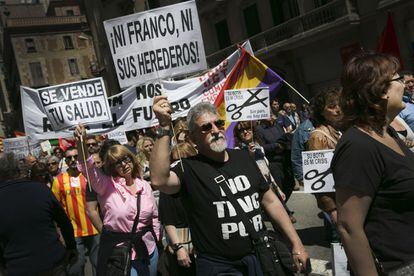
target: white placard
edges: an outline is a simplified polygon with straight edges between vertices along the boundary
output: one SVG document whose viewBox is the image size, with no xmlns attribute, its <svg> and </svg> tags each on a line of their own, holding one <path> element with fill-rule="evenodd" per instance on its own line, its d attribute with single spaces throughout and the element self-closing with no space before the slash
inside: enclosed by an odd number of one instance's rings
<svg viewBox="0 0 414 276">
<path fill-rule="evenodd" d="M 302 152 L 303 177 L 304 185 L 304 193 L 310 193 L 334 192 L 334 181 L 332 173 L 330 169 L 330 165 L 333 157 L 334 152 L 333 148 L 329 150 L 325 150 L 307 151 Z"/>
<path fill-rule="evenodd" d="M 194 72 L 205 70 L 207 67 L 200 25 L 195 0 L 177 4 L 104 21 L 104 26 L 115 66 L 118 80 L 122 89 L 134 85 L 145 83 L 152 80 L 188 74 Z"/>
<path fill-rule="evenodd" d="M 237 121 L 261 120 L 270 118 L 270 112 L 269 87 L 262 87 L 260 88 L 256 88 L 233 90 L 226 90 L 224 94 L 225 105 L 226 111 L 226 120 L 230 122 Z"/>
<path fill-rule="evenodd" d="M 80 122 L 86 125 L 91 124 L 112 122 L 111 112 L 109 107 L 104 83 L 102 78 L 97 78 L 64 84 L 42 88 L 38 90 L 41 103 L 53 130 L 60 130 L 74 126 Z"/>
<path fill-rule="evenodd" d="M 41 141 L 40 145 L 42 149 L 43 152 L 50 152 L 51 148 L 51 145 L 49 140 L 46 140 L 42 142 Z"/>
<path fill-rule="evenodd" d="M 32 141 L 26 136 L 21 136 L 23 137 L 10 138 L 4 139 L 3 142 L 4 148 L 4 152 L 13 152 L 16 160 L 24 159 L 24 158 L 30 154 L 34 155 L 35 156 L 39 156 L 41 151 L 41 148 L 40 143 Z"/>
<path fill-rule="evenodd" d="M 117 141 L 122 145 L 127 144 L 128 140 L 127 139 L 126 133 L 123 131 L 114 131 L 106 133 L 107 139 L 112 139 Z"/>
</svg>

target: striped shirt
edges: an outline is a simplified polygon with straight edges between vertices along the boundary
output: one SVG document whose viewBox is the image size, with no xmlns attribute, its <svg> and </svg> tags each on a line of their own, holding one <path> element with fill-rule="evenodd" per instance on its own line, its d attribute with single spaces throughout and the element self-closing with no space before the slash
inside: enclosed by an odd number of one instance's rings
<svg viewBox="0 0 414 276">
<path fill-rule="evenodd" d="M 52 191 L 65 210 L 73 226 L 75 237 L 82 237 L 99 234 L 98 232 L 92 224 L 86 212 L 86 201 L 85 192 L 87 188 L 87 182 L 85 177 L 81 173 L 76 177 L 72 177 L 66 172 L 64 172 L 55 177 L 52 187 Z"/>
</svg>

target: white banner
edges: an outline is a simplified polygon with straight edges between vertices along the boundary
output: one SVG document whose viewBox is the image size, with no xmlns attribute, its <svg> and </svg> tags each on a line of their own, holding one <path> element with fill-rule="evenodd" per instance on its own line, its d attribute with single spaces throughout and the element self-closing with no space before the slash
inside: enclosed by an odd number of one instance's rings
<svg viewBox="0 0 414 276">
<path fill-rule="evenodd" d="M 39 156 L 42 150 L 40 144 L 40 143 L 31 140 L 26 136 L 21 136 L 23 137 L 10 138 L 4 139 L 3 142 L 4 148 L 4 152 L 13 152 L 16 160 L 24 159 L 24 158 L 30 154 L 34 155 L 35 156 Z"/>
<path fill-rule="evenodd" d="M 205 70 L 207 67 L 200 25 L 195 0 L 177 4 L 104 21 L 104 26 L 115 66 L 119 83 L 122 88 L 149 82 L 153 80 L 182 75 Z"/>
<path fill-rule="evenodd" d="M 330 165 L 333 157 L 334 152 L 333 148 L 329 150 L 306 151 L 302 152 L 303 177 L 304 185 L 304 193 L 311 193 L 334 192 L 334 181 L 332 173 L 330 169 Z"/>
<path fill-rule="evenodd" d="M 80 122 L 86 125 L 100 123 L 104 123 L 111 122 L 112 120 L 105 89 L 105 86 L 102 78 L 96 78 L 42 88 L 38 89 L 40 101 L 51 125 L 53 130 L 61 130 L 76 125 Z"/>
<path fill-rule="evenodd" d="M 248 121 L 266 119 L 270 118 L 270 110 L 269 87 L 264 87 L 262 88 L 239 89 L 237 90 L 226 90 L 224 96 L 226 112 L 226 121 L 232 122 L 235 121 Z"/>
<path fill-rule="evenodd" d="M 177 81 L 171 81 L 153 82 L 142 85 L 131 87 L 119 94 L 109 97 L 108 101 L 112 114 L 112 124 L 104 124 L 88 125 L 89 130 L 88 133 L 95 134 L 101 134 L 113 131 L 127 131 L 145 128 L 156 125 L 157 121 L 152 111 L 153 98 L 157 95 L 161 95 L 162 92 L 167 95 L 174 111 L 173 115 L 173 119 L 180 117 L 186 116 L 191 106 L 203 101 L 207 101 L 214 103 L 228 75 L 235 65 L 241 53 L 237 50 L 218 65 L 201 76 Z M 21 87 L 21 95 L 23 110 L 23 118 L 26 134 L 32 138 L 37 140 L 52 139 L 60 137 L 64 138 L 73 136 L 73 130 L 69 129 L 54 132 L 42 107 L 37 90 L 26 87 Z M 244 46 L 247 51 L 252 52 L 249 41 Z"/>
</svg>

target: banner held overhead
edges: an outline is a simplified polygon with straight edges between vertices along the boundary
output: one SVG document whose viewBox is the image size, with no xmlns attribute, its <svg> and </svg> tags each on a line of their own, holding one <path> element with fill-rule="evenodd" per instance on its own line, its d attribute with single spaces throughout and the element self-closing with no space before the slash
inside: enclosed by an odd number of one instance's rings
<svg viewBox="0 0 414 276">
<path fill-rule="evenodd" d="M 182 75 L 207 69 L 203 43 L 198 15 L 195 1 L 188 1 L 177 4 L 104 21 L 104 26 L 115 66 L 118 80 L 121 88 L 148 82 L 152 80 Z"/>
</svg>

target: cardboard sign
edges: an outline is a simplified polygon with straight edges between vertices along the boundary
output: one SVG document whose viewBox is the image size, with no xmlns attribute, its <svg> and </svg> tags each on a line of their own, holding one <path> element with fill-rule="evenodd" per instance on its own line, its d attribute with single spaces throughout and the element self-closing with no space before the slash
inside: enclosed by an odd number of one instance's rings
<svg viewBox="0 0 414 276">
<path fill-rule="evenodd" d="M 118 80 L 122 89 L 134 85 L 145 83 L 152 80 L 181 75 L 186 75 L 193 72 L 205 70 L 207 66 L 200 26 L 195 0 L 177 4 L 104 21 L 104 26 L 115 66 Z"/>
<path fill-rule="evenodd" d="M 42 142 L 41 141 L 40 145 L 42 149 L 43 152 L 50 152 L 51 148 L 52 148 L 49 140 L 46 140 Z"/>
<path fill-rule="evenodd" d="M 334 154 L 334 149 L 328 150 L 306 151 L 302 152 L 303 177 L 304 185 L 304 193 L 310 193 L 334 192 L 334 181 L 332 173 L 330 169 L 330 165 Z"/>
<path fill-rule="evenodd" d="M 59 130 L 74 126 L 81 122 L 86 125 L 94 123 L 104 123 L 112 121 L 111 114 L 109 107 L 104 83 L 102 78 L 97 78 L 59 85 L 42 88 L 38 90 L 41 103 L 54 131 Z"/>
<path fill-rule="evenodd" d="M 13 152 L 16 160 L 24 159 L 24 158 L 30 154 L 35 156 L 39 156 L 42 150 L 40 144 L 34 141 L 28 140 L 30 139 L 26 136 L 21 136 L 23 137 L 9 138 L 3 140 L 4 148 L 4 152 Z"/>
<path fill-rule="evenodd" d="M 237 121 L 241 121 L 258 120 L 270 118 L 270 112 L 269 87 L 263 87 L 261 88 L 257 88 L 234 90 L 226 90 L 224 94 L 226 111 L 226 120 L 230 122 Z"/>
<path fill-rule="evenodd" d="M 128 140 L 127 141 L 127 137 L 124 131 L 113 131 L 106 134 L 107 138 L 108 139 L 112 139 L 117 141 L 122 145 L 127 144 Z"/>
</svg>

